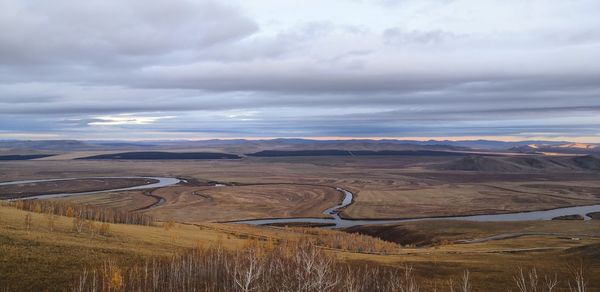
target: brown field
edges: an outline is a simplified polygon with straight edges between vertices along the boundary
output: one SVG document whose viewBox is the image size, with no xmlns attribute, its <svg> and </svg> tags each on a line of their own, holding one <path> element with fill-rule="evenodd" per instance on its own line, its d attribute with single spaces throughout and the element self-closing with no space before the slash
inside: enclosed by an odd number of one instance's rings
<svg viewBox="0 0 600 292">
<path fill-rule="evenodd" d="M 149 209 L 144 211 L 156 219 L 162 221 L 192 222 L 223 221 L 255 218 L 286 217 L 324 217 L 322 211 L 327 208 L 338 203 L 341 199 L 341 193 L 330 187 L 311 185 L 279 184 L 269 184 L 267 185 L 232 186 L 213 187 L 209 186 L 176 186 L 158 189 L 144 192 L 140 191 L 100 194 L 92 196 L 77 196 L 62 198 L 60 200 L 105 207 L 125 208 L 131 210 Z M 164 203 L 154 206 L 161 200 L 156 198 L 164 198 Z"/>
<path fill-rule="evenodd" d="M 152 194 L 166 199 L 166 203 L 147 212 L 159 220 L 169 220 L 191 222 L 235 220 L 253 218 L 286 217 L 323 217 L 322 210 L 336 204 L 341 198 L 341 194 L 334 189 L 329 187 L 310 185 L 274 184 L 270 185 L 231 186 L 215 187 L 174 187 L 156 190 Z"/>
<path fill-rule="evenodd" d="M 399 188 L 395 187 L 371 186 L 359 191 L 354 204 L 344 210 L 343 215 L 349 218 L 403 218 L 418 217 L 505 213 L 519 211 L 550 209 L 564 206 L 597 204 L 600 200 L 600 182 L 594 181 L 567 181 L 563 182 L 530 183 L 516 182 L 457 183 Z"/>
<path fill-rule="evenodd" d="M 73 196 L 53 199 L 57 201 L 62 201 L 71 202 L 84 205 L 91 205 L 106 208 L 115 208 L 128 211 L 136 211 L 150 207 L 157 203 L 158 199 L 149 195 L 150 190 L 130 190 L 132 191 L 114 192 L 108 192 L 91 195 Z"/>
</svg>

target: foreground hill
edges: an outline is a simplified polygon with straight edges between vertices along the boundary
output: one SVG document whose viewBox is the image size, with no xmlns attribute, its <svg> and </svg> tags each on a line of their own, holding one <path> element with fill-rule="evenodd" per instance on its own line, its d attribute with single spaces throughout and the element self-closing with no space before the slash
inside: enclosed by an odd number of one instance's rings
<svg viewBox="0 0 600 292">
<path fill-rule="evenodd" d="M 313 258 L 324 274 L 311 270 L 305 281 L 312 281 L 324 277 L 340 284 L 332 291 L 348 291 L 347 284 L 357 284 L 396 281 L 399 286 L 407 280 L 424 292 L 448 283 L 451 278 L 455 284 L 466 268 L 470 271 L 469 283 L 475 291 L 505 291 L 514 287 L 515 269 L 525 262 L 540 268 L 540 273 L 558 274 L 560 289 L 566 289 L 572 277 L 564 263 L 583 257 L 597 264 L 597 238 L 589 234 L 597 233 L 597 226 L 575 222 L 540 222 L 520 227 L 534 236 L 530 238 L 509 238 L 470 244 L 455 244 L 445 240 L 486 236 L 498 231 L 500 227 L 470 222 L 465 229 L 464 222 L 443 222 L 445 234 L 432 233 L 432 224 L 425 223 L 412 227 L 392 228 L 388 239 L 412 245 L 437 243 L 432 247 L 415 248 L 402 247 L 367 236 L 319 229 L 301 228 L 267 228 L 228 224 L 185 224 L 167 223 L 160 226 L 149 226 L 122 224 L 108 224 L 109 228 L 96 229 L 101 222 L 85 221 L 79 232 L 77 218 L 27 212 L 10 207 L 0 206 L 0 291 L 67 291 L 83 282 L 86 288 L 77 291 L 91 291 L 93 282 L 104 291 L 132 291 L 132 284 L 148 287 L 142 291 L 191 291 L 180 286 L 184 283 L 199 286 L 220 283 L 214 291 L 225 291 L 223 287 L 235 287 L 235 270 L 247 272 L 250 264 L 257 268 L 278 266 L 289 270 L 290 280 L 299 279 L 302 265 L 297 265 Z M 266 287 L 267 283 L 274 285 L 263 291 L 280 291 L 282 275 L 268 267 L 260 275 L 260 281 L 250 287 Z M 161 269 L 160 282 L 175 286 L 152 289 L 156 274 L 150 274 L 147 280 L 140 273 L 149 262 L 151 270 Z M 590 266 L 586 269 L 590 291 L 597 288 L 598 275 L 596 266 Z M 558 230 L 567 230 L 574 235 L 561 236 L 551 235 Z M 387 231 L 385 227 L 374 231 L 373 235 L 382 237 Z M 407 265 L 414 266 L 414 272 L 405 279 Z M 576 241 L 569 239 L 579 233 L 588 234 Z M 512 230 L 512 224 L 501 224 L 505 231 Z M 187 270 L 190 260 L 196 268 Z M 225 262 L 210 259 L 228 258 Z M 303 291 L 324 291 L 316 288 Z M 347 278 L 349 272 L 357 278 Z M 385 291 L 399 291 L 383 288 L 379 289 Z M 229 291 L 244 289 L 233 288 Z"/>
<path fill-rule="evenodd" d="M 189 225 L 179 225 L 168 230 L 161 227 L 121 224 L 111 224 L 106 232 L 90 232 L 89 226 L 83 228 L 81 233 L 74 230 L 74 218 L 27 212 L 10 207 L 0 206 L 0 290 L 17 291 L 63 291 L 70 286 L 74 279 L 84 268 L 99 266 L 105 261 L 109 259 L 132 264 L 142 262 L 150 256 L 169 256 L 201 244 L 209 244 L 227 236 L 225 233 Z M 223 242 L 227 248 L 240 248 L 244 241 L 233 238 Z"/>
</svg>

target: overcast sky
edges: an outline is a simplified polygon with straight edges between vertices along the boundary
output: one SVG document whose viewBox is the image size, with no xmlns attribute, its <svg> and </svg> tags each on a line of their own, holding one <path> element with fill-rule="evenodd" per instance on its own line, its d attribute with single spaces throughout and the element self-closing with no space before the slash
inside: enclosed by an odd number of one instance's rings
<svg viewBox="0 0 600 292">
<path fill-rule="evenodd" d="M 600 142 L 600 0 L 497 0 L 329 0 L 241 0 L 237 1 L 131 0 L 68 1 L 64 0 L 0 0 L 0 139 L 181 139 L 287 137 L 344 137 L 549 139 Z"/>
</svg>

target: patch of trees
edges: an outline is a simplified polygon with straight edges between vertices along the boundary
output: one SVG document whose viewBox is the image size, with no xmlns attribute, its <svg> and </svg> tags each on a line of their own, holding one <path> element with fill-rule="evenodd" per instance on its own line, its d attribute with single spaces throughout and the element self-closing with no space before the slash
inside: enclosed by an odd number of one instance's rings
<svg viewBox="0 0 600 292">
<path fill-rule="evenodd" d="M 328 248 L 345 250 L 347 251 L 365 253 L 390 254 L 399 251 L 400 247 L 398 244 L 391 242 L 385 241 L 375 237 L 354 233 L 348 233 L 339 231 L 324 229 L 302 227 L 302 228 L 295 227 L 286 229 L 296 231 L 309 235 L 315 235 L 307 238 L 315 245 Z"/>
</svg>

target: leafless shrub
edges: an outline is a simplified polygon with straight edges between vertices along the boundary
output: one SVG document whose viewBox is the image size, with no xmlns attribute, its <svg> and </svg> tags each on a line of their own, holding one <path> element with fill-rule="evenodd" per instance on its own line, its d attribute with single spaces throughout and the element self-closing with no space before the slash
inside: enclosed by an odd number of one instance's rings
<svg viewBox="0 0 600 292">
<path fill-rule="evenodd" d="M 82 233 L 83 232 L 84 222 L 85 224 L 84 220 L 79 217 L 75 217 L 73 220 L 73 231 L 74 231 L 78 233 Z"/>
<path fill-rule="evenodd" d="M 56 216 L 53 211 L 53 208 L 48 208 L 48 210 L 46 210 L 46 217 L 48 221 L 48 228 L 50 232 L 53 232 L 55 227 Z"/>
<path fill-rule="evenodd" d="M 470 281 L 470 272 L 467 270 L 464 271 L 459 283 L 460 284 L 459 289 L 459 291 L 464 292 L 470 292 L 472 291 L 472 287 Z"/>
<path fill-rule="evenodd" d="M 25 229 L 28 231 L 30 231 L 32 227 L 32 215 L 28 213 L 28 214 L 25 215 L 24 221 Z"/>
<path fill-rule="evenodd" d="M 110 234 L 110 224 L 106 223 L 102 223 L 100 227 L 99 234 L 105 236 L 109 236 Z"/>
</svg>

